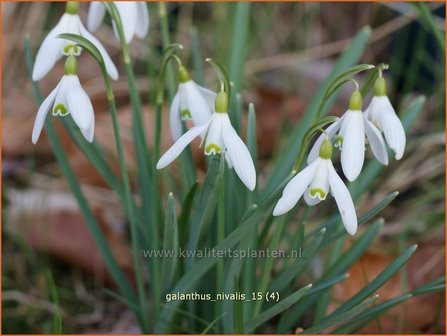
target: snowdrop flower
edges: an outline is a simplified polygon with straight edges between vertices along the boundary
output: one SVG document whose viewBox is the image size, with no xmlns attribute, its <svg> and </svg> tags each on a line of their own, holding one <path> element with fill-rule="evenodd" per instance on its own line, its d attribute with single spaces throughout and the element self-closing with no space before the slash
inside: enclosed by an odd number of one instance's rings
<svg viewBox="0 0 447 336">
<path fill-rule="evenodd" d="M 256 183 L 256 171 L 249 151 L 232 126 L 227 112 L 228 108 L 228 96 L 223 90 L 217 94 L 215 105 L 215 111 L 209 120 L 204 124 L 200 124 L 193 127 L 179 138 L 174 144 L 160 159 L 157 164 L 157 169 L 161 169 L 167 166 L 179 156 L 186 146 L 194 140 L 198 136 L 202 137 L 202 144 L 204 144 L 204 151 L 205 155 L 218 154 L 224 155 L 229 167 L 234 168 L 236 173 L 249 190 L 254 190 Z"/>
<path fill-rule="evenodd" d="M 216 100 L 216 93 L 210 90 L 200 86 L 190 79 L 189 75 L 185 68 L 180 63 L 178 72 L 179 82 L 178 90 L 173 99 L 170 109 L 170 123 L 171 133 L 174 141 L 178 140 L 182 134 L 182 120 L 192 120 L 195 126 L 204 125 L 209 121 L 213 111 L 213 107 Z"/>
<path fill-rule="evenodd" d="M 332 150 L 332 143 L 326 136 L 319 147 L 319 156 L 311 163 L 291 180 L 286 186 L 281 197 L 277 203 L 273 211 L 273 216 L 279 216 L 291 210 L 297 203 L 303 194 L 305 202 L 311 206 L 315 205 L 326 199 L 329 192 L 333 195 L 342 218 L 342 221 L 348 233 L 354 235 L 357 229 L 357 217 L 354 205 L 351 197 L 347 188 L 335 170 L 331 160 Z"/>
<path fill-rule="evenodd" d="M 63 55 L 79 55 L 81 49 L 70 41 L 64 39 L 58 38 L 58 35 L 64 33 L 70 33 L 79 35 L 87 39 L 97 47 L 103 58 L 109 75 L 114 80 L 118 79 L 118 72 L 109 55 L 101 43 L 93 35 L 89 33 L 83 25 L 78 15 L 79 2 L 67 2 L 66 11 L 56 26 L 51 30 L 42 43 L 37 54 L 32 76 L 33 81 L 37 81 L 43 78 L 52 68 L 57 61 L 61 59 Z"/>
<path fill-rule="evenodd" d="M 37 113 L 32 133 L 32 143 L 36 144 L 42 130 L 47 114 L 51 109 L 53 116 L 66 116 L 70 114 L 84 136 L 89 142 L 93 141 L 95 123 L 93 109 L 90 99 L 80 84 L 77 74 L 77 61 L 75 56 L 71 55 L 66 59 L 64 75 L 59 83 L 56 87 L 41 104 Z"/>
<path fill-rule="evenodd" d="M 149 30 L 149 11 L 146 2 L 130 1 L 113 1 L 119 13 L 122 23 L 124 36 L 127 43 L 131 42 L 134 36 L 144 40 Z M 91 2 L 87 20 L 87 27 L 92 32 L 96 31 L 102 22 L 105 16 L 106 9 L 101 2 Z M 118 36 L 115 23 L 113 23 L 116 37 Z"/>
<path fill-rule="evenodd" d="M 327 135 L 330 139 L 338 133 L 335 146 L 341 148 L 341 161 L 343 173 L 350 182 L 354 181 L 359 175 L 364 164 L 365 148 L 365 134 L 374 155 L 381 164 L 388 165 L 388 156 L 383 138 L 375 125 L 368 120 L 362 112 L 362 94 L 356 89 L 350 97 L 349 108 L 342 117 L 335 122 L 326 129 Z M 318 151 L 326 136 L 323 133 L 316 141 L 309 154 L 307 162 L 310 163 L 314 161 L 318 155 Z"/>
<path fill-rule="evenodd" d="M 395 154 L 395 159 L 400 160 L 404 153 L 406 142 L 406 135 L 403 126 L 398 117 L 386 94 L 386 82 L 384 78 L 380 76 L 376 81 L 374 87 L 374 96 L 365 112 L 366 117 L 383 133 L 388 145 L 393 151 Z"/>
</svg>

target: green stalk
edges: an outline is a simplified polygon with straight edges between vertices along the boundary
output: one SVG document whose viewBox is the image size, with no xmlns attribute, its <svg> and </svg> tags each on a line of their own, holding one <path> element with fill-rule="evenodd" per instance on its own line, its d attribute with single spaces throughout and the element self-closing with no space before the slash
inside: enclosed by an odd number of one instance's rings
<svg viewBox="0 0 447 336">
<path fill-rule="evenodd" d="M 159 228 L 161 215 L 161 211 L 158 197 L 151 197 L 158 194 L 158 180 L 154 173 L 151 182 L 150 174 L 152 166 L 148 163 L 152 161 L 147 145 L 141 112 L 141 104 L 135 77 L 127 44 L 125 39 L 120 16 L 114 4 L 111 2 L 106 4 L 109 11 L 116 25 L 119 37 L 126 74 L 128 82 L 132 111 L 134 142 L 137 155 L 138 175 L 138 180 L 143 203 L 142 207 L 146 218 L 150 219 L 150 224 L 151 236 L 150 245 L 153 250 L 158 250 L 159 246 Z M 160 264 L 157 258 L 150 259 L 149 268 L 150 268 L 152 289 L 154 301 L 154 311 L 156 317 L 160 308 L 161 289 L 160 278 Z M 145 227 L 144 223 L 140 222 L 143 229 Z M 140 298 L 140 300 L 145 300 L 145 298 Z"/>
<path fill-rule="evenodd" d="M 124 150 L 122 145 L 118 118 L 114 96 L 109 77 L 105 71 L 103 74 L 105 84 L 108 103 L 112 118 L 113 128 L 115 136 L 115 141 L 120 169 L 122 176 L 124 186 L 125 198 L 125 206 L 129 219 L 131 238 L 132 252 L 134 260 L 135 275 L 137 283 L 138 295 L 141 309 L 143 316 L 143 324 L 142 326 L 143 332 L 148 332 L 149 328 L 147 322 L 148 315 L 147 311 L 146 296 L 139 256 L 138 231 L 138 224 L 136 215 L 132 203 L 132 197 L 130 183 L 127 168 L 125 161 Z"/>
<path fill-rule="evenodd" d="M 81 190 L 80 185 L 77 180 L 60 143 L 57 134 L 51 121 L 47 119 L 44 123 L 48 138 L 51 144 L 56 158 L 72 192 L 78 203 L 81 213 L 104 260 L 106 265 L 117 285 L 121 293 L 132 303 L 136 302 L 135 295 L 128 280 L 118 265 L 116 260 L 111 251 L 98 223 Z M 25 39 L 25 53 L 29 74 L 31 76 L 33 65 L 32 63 L 29 39 Z M 40 104 L 43 100 L 38 84 L 33 81 L 33 92 L 37 103 Z M 136 316 L 140 323 L 143 322 L 139 310 L 133 309 Z"/>
</svg>

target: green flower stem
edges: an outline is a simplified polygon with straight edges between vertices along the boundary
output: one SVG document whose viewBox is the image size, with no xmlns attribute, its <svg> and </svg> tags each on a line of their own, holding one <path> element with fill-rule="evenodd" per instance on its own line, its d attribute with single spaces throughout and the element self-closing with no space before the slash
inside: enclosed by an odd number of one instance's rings
<svg viewBox="0 0 447 336">
<path fill-rule="evenodd" d="M 168 47 L 170 44 L 169 29 L 169 25 L 166 4 L 165 2 L 159 2 L 159 15 L 161 27 L 162 37 L 162 43 L 164 48 Z M 176 84 L 175 86 L 172 66 L 168 66 L 166 70 L 167 72 L 167 80 L 168 90 L 170 101 L 174 97 Z"/>
<path fill-rule="evenodd" d="M 138 231 L 138 223 L 135 209 L 132 205 L 132 197 L 129 177 L 125 160 L 124 150 L 122 145 L 118 117 L 114 95 L 107 72 L 103 72 L 109 108 L 111 113 L 119 164 L 124 186 L 125 198 L 125 206 L 129 218 L 129 222 L 131 237 L 132 252 L 134 260 L 135 275 L 137 283 L 138 297 L 140 304 L 140 308 L 143 315 L 143 323 L 142 328 L 145 333 L 149 331 L 148 322 L 147 304 L 144 283 L 139 256 Z"/>
<path fill-rule="evenodd" d="M 106 265 L 117 285 L 121 293 L 126 297 L 129 302 L 136 303 L 135 295 L 128 280 L 120 268 L 115 258 L 112 253 L 96 219 L 85 198 L 78 182 L 70 165 L 58 138 L 57 134 L 51 121 L 47 119 L 44 123 L 48 138 L 52 146 L 56 158 L 74 196 L 78 203 L 80 210 L 104 260 Z M 25 41 L 25 55 L 30 77 L 30 79 L 33 67 L 30 48 L 28 37 Z M 33 91 L 36 102 L 41 105 L 43 99 L 38 84 L 33 81 Z M 134 311 L 140 323 L 142 319 L 139 311 L 134 309 Z"/>
<path fill-rule="evenodd" d="M 152 179 L 151 181 L 150 174 L 152 168 L 150 154 L 147 146 L 142 117 L 140 99 L 134 73 L 128 48 L 124 35 L 121 19 L 115 5 L 111 2 L 106 4 L 115 22 L 119 37 L 125 70 L 128 81 L 132 111 L 134 134 L 134 141 L 137 155 L 138 173 L 138 177 L 143 204 L 142 209 L 145 218 L 150 219 L 150 225 L 151 235 L 150 244 L 152 249 L 158 250 L 159 246 L 159 229 L 161 214 L 161 210 L 159 202 L 159 198 L 155 196 L 158 192 L 158 180 L 156 174 L 152 170 Z M 153 298 L 154 315 L 157 316 L 160 308 L 161 289 L 160 278 L 160 261 L 156 258 L 150 260 L 149 265 L 151 275 L 151 279 Z M 146 298 L 144 294 L 144 285 L 141 284 L 139 290 L 140 291 L 139 298 L 146 309 Z M 144 230 L 146 225 L 141 221 L 141 229 Z"/>
</svg>

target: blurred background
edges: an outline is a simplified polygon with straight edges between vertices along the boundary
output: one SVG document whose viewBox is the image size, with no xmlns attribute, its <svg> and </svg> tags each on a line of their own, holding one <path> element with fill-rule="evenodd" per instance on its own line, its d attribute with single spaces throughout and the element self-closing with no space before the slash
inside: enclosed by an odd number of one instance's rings
<svg viewBox="0 0 447 336">
<path fill-rule="evenodd" d="M 445 26 L 445 5 L 441 3 L 425 3 L 434 15 L 431 24 L 419 16 L 416 6 L 404 3 L 252 3 L 245 65 L 243 71 L 244 84 L 241 91 L 245 107 L 252 101 L 256 107 L 261 186 L 263 175 L 270 170 L 269 164 L 284 143 L 292 125 L 298 122 L 310 99 L 331 70 L 336 58 L 357 32 L 365 26 L 372 27 L 371 37 L 360 63 L 389 63 L 390 69 L 385 72 L 390 98 L 399 114 L 416 98 L 424 94 L 426 102 L 407 136 L 407 148 L 404 158 L 398 162 L 391 160 L 369 192 L 362 195 L 357 205 L 360 213 L 392 191 L 399 190 L 400 196 L 381 213 L 387 222 L 371 249 L 349 272 L 351 278 L 336 286 L 331 299 L 334 306 L 363 286 L 410 244 L 417 243 L 419 248 L 408 264 L 380 290 L 380 300 L 390 298 L 445 274 L 445 153 L 445 55 L 433 31 L 433 26 L 442 31 Z M 42 40 L 64 12 L 64 3 L 2 3 L 2 210 L 2 333 L 50 333 L 55 311 L 61 311 L 65 333 L 133 332 L 137 330 L 131 312 L 107 292 L 113 284 L 53 156 L 44 131 L 36 147 L 31 144 L 31 132 L 37 109 L 26 67 L 23 49 L 25 37 L 30 38 L 34 57 Z M 181 59 L 189 66 L 193 78 L 211 88 L 217 84 L 210 66 L 198 67 L 193 64 L 191 51 L 225 62 L 230 59 L 234 3 L 167 3 L 172 41 L 185 45 Z M 58 121 L 59 135 L 84 191 L 121 266 L 131 278 L 132 268 L 127 227 L 118 199 L 71 141 Z M 366 333 L 445 333 L 444 293 L 415 298 L 391 310 L 363 331 Z M 151 26 L 148 38 L 143 41 L 134 39 L 130 45 L 146 118 L 147 134 L 151 134 L 153 86 L 160 64 L 162 46 L 157 3 L 149 3 Z M 93 59 L 84 52 L 79 63 L 79 77 L 95 108 L 96 124 L 95 138 L 108 152 L 115 168 L 111 125 L 100 72 Z M 132 156 L 130 107 L 126 80 L 123 75 L 113 86 L 117 98 L 124 139 Z M 108 18 L 95 34 L 103 43 L 122 74 L 122 59 Z M 40 83 L 44 97 L 59 82 L 63 69 L 62 60 Z M 351 87 L 348 83 L 329 113 L 338 116 L 345 111 Z M 164 130 L 162 148 L 167 148 L 171 142 L 169 130 Z M 83 3 L 80 10 L 81 19 L 85 22 L 88 5 Z"/>
</svg>

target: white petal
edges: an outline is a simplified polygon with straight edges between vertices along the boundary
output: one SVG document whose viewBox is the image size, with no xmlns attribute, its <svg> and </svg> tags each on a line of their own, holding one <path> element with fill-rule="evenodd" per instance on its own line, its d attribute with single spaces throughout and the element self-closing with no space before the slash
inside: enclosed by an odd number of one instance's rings
<svg viewBox="0 0 447 336">
<path fill-rule="evenodd" d="M 198 86 L 191 80 L 183 84 L 186 94 L 186 98 L 188 107 L 191 113 L 192 119 L 195 125 L 201 125 L 207 123 L 212 115 L 212 111 L 207 103 L 205 99 L 199 91 Z"/>
<path fill-rule="evenodd" d="M 205 155 L 218 154 L 222 154 L 225 150 L 225 146 L 223 136 L 223 126 L 226 121 L 227 114 L 216 113 L 212 116 L 206 136 L 205 141 L 205 146 L 204 151 Z"/>
<path fill-rule="evenodd" d="M 131 41 L 135 33 L 137 22 L 137 7 L 135 2 L 119 1 L 115 1 L 114 3 L 120 15 L 124 36 L 127 44 Z"/>
<path fill-rule="evenodd" d="M 90 126 L 94 118 L 93 107 L 89 97 L 80 84 L 77 76 L 73 76 L 76 80 L 75 84 L 72 88 L 68 90 L 67 95 L 67 100 L 69 112 L 71 113 L 73 119 L 80 129 L 87 130 Z"/>
<path fill-rule="evenodd" d="M 171 134 L 174 141 L 176 141 L 181 137 L 182 133 L 182 121 L 180 115 L 179 93 L 177 92 L 172 101 L 170 108 L 169 116 L 170 118 L 170 124 Z"/>
<path fill-rule="evenodd" d="M 211 111 L 214 111 L 216 98 L 217 96 L 216 92 L 213 91 L 201 86 L 197 84 L 196 85 L 199 91 L 202 95 L 207 103 Z"/>
<path fill-rule="evenodd" d="M 233 128 L 229 119 L 228 114 L 224 114 L 225 117 L 223 125 L 223 139 L 232 163 L 236 173 L 249 190 L 253 191 L 256 185 L 256 171 L 249 150 Z"/>
<path fill-rule="evenodd" d="M 344 173 L 348 180 L 352 182 L 357 178 L 360 173 L 364 163 L 365 147 L 365 134 L 363 116 L 361 111 L 347 111 L 350 115 L 344 120 L 345 128 L 344 126 L 343 143 L 341 157 L 341 162 Z"/>
<path fill-rule="evenodd" d="M 317 198 L 321 200 L 325 200 L 329 191 L 328 170 L 328 163 L 331 161 L 327 159 L 322 159 L 319 164 L 317 168 L 313 178 L 310 184 L 310 192 L 314 191 L 314 197 L 312 197 L 312 193 L 310 196 L 313 198 Z"/>
<path fill-rule="evenodd" d="M 231 158 L 229 154 L 227 153 L 229 152 L 225 152 L 224 155 L 227 162 L 228 167 L 231 169 L 234 167 L 233 162 L 232 163 Z"/>
<path fill-rule="evenodd" d="M 320 203 L 323 200 L 320 200 L 317 196 L 316 198 L 312 198 L 310 195 L 310 189 L 308 188 L 304 193 L 304 197 L 303 197 L 307 205 L 312 206 L 313 206 Z"/>
<path fill-rule="evenodd" d="M 273 211 L 273 216 L 278 216 L 283 214 L 291 210 L 297 203 L 301 197 L 308 187 L 311 181 L 315 174 L 317 168 L 321 161 L 321 158 L 318 158 L 314 161 L 295 176 L 286 186 L 283 192 L 282 196 L 278 201 Z"/>
<path fill-rule="evenodd" d="M 404 153 L 406 142 L 406 138 L 405 131 L 401 122 L 397 116 L 387 96 L 379 97 L 382 101 L 380 115 L 380 122 L 384 135 L 389 147 L 394 151 L 396 160 L 400 160 Z"/>
<path fill-rule="evenodd" d="M 318 138 L 311 149 L 308 156 L 307 161 L 308 164 L 312 162 L 318 157 L 319 157 L 319 151 L 322 143 L 325 138 L 326 138 L 326 134 L 322 133 Z M 327 136 L 328 136 L 330 140 L 337 132 L 340 128 L 342 124 L 344 118 L 344 114 L 343 116 L 330 125 L 326 130 Z"/>
<path fill-rule="evenodd" d="M 79 18 L 79 27 L 81 36 L 82 36 L 87 39 L 97 47 L 103 58 L 106 68 L 107 72 L 109 75 L 113 80 L 117 80 L 119 76 L 116 68 L 110 57 L 107 52 L 103 46 L 93 35 L 89 33 L 83 25 Z"/>
<path fill-rule="evenodd" d="M 62 58 L 62 49 L 66 42 L 62 39 L 55 37 L 58 35 L 65 32 L 69 21 L 68 18 L 68 14 L 64 14 L 59 22 L 50 32 L 46 37 L 42 43 L 38 51 L 35 62 L 32 75 L 32 81 L 38 81 L 44 77 L 52 68 L 57 61 Z"/>
<path fill-rule="evenodd" d="M 59 86 L 52 111 L 53 115 L 57 114 L 62 115 L 62 110 L 61 112 L 57 106 L 62 105 L 66 110 L 64 115 L 65 115 L 71 112 L 68 110 L 67 95 L 68 91 L 73 87 L 76 85 L 76 80 L 73 78 L 77 76 L 70 76 L 64 75 L 61 80 L 58 86 Z"/>
<path fill-rule="evenodd" d="M 93 115 L 92 121 L 88 129 L 86 130 L 80 129 L 83 135 L 88 142 L 92 143 L 93 141 L 94 136 L 95 120 L 94 116 Z"/>
<path fill-rule="evenodd" d="M 173 145 L 160 159 L 157 164 L 156 169 L 162 169 L 168 165 L 177 158 L 187 145 L 193 141 L 199 135 L 207 130 L 208 124 L 204 125 L 198 126 L 192 128 L 187 132 L 180 137 Z"/>
<path fill-rule="evenodd" d="M 54 90 L 47 96 L 40 106 L 36 116 L 32 132 L 32 144 L 36 144 L 37 141 L 43 128 L 45 120 L 49 110 L 50 110 L 54 101 L 59 88 L 59 83 Z"/>
<path fill-rule="evenodd" d="M 105 6 L 100 2 L 96 1 L 92 1 L 90 5 L 87 20 L 87 28 L 92 32 L 96 31 L 102 22 L 105 16 L 106 10 Z"/>
<path fill-rule="evenodd" d="M 137 22 L 136 27 L 135 34 L 138 38 L 143 39 L 145 38 L 149 30 L 150 22 L 150 20 L 148 8 L 146 2 L 136 2 L 137 4 Z"/>
<path fill-rule="evenodd" d="M 371 149 L 374 155 L 380 163 L 384 165 L 388 165 L 389 161 L 388 160 L 388 154 L 386 148 L 385 143 L 381 134 L 377 127 L 368 120 L 364 115 L 365 131 L 366 135 L 368 139 Z"/>
<path fill-rule="evenodd" d="M 329 161 L 328 169 L 329 171 L 329 179 L 330 189 L 332 194 L 335 199 L 338 208 L 341 215 L 342 221 L 347 231 L 350 235 L 354 235 L 357 230 L 357 217 L 352 199 L 350 194 L 347 188 L 341 179 L 336 172 L 333 166 L 331 161 Z"/>
</svg>

